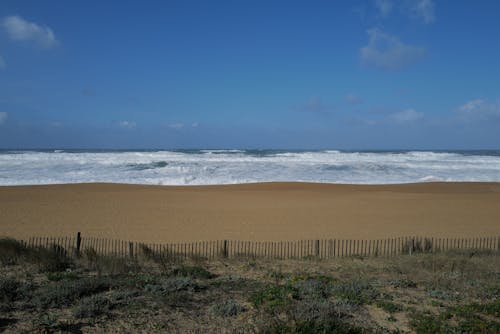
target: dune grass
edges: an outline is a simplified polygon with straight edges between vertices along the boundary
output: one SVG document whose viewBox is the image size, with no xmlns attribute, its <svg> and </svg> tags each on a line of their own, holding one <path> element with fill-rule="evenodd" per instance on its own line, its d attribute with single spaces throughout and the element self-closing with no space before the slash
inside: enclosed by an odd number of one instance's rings
<svg viewBox="0 0 500 334">
<path fill-rule="evenodd" d="M 500 333 L 500 256 L 492 252 L 466 251 L 391 257 L 358 257 L 321 260 L 273 260 L 247 257 L 211 260 L 196 257 L 182 261 L 158 258 L 145 250 L 139 257 L 131 259 L 99 255 L 91 249 L 84 250 L 79 258 L 69 258 L 64 250 L 56 247 L 30 248 L 13 239 L 3 238 L 0 242 L 0 330 L 8 333 L 31 332 L 141 332 L 266 333 Z"/>
</svg>

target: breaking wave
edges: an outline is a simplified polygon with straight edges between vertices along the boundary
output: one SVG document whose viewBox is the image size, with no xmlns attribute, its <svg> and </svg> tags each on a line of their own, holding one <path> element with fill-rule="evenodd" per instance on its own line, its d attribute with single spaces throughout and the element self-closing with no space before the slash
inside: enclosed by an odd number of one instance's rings
<svg viewBox="0 0 500 334">
<path fill-rule="evenodd" d="M 295 181 L 358 184 L 384 184 L 441 181 L 483 181 L 500 182 L 500 151 L 385 151 L 371 152 L 330 150 L 320 151 L 250 150 L 155 150 L 133 151 L 108 151 L 104 150 L 86 151 L 81 150 L 9 151 L 0 151 L 0 185 L 16 185 L 99 182 L 176 185 L 230 184 L 241 183 L 280 181 Z"/>
</svg>

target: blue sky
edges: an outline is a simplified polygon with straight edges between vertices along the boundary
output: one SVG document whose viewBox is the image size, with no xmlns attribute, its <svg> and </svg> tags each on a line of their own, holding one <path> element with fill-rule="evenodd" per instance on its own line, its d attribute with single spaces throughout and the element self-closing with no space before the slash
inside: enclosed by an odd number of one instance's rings
<svg viewBox="0 0 500 334">
<path fill-rule="evenodd" d="M 412 0 L 292 1 L 107 1 L 42 1 L 2 0 L 0 7 L 0 148 L 277 148 L 404 149 L 500 149 L 500 4 L 499 0 L 463 1 Z"/>
</svg>

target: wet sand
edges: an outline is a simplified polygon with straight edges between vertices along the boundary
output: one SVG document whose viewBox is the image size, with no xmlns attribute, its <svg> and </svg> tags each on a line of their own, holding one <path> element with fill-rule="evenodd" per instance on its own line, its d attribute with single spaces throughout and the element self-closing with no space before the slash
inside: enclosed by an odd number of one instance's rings
<svg viewBox="0 0 500 334">
<path fill-rule="evenodd" d="M 344 185 L 301 183 L 263 183 L 219 186 L 156 186 L 113 184 L 82 184 L 0 187 L 0 235 L 21 238 L 33 236 L 73 236 L 78 231 L 87 236 L 151 242 L 192 241 L 225 239 L 242 240 L 290 240 L 328 238 L 371 239 L 406 236 L 463 237 L 500 236 L 500 183 L 426 183 L 395 185 Z"/>
</svg>

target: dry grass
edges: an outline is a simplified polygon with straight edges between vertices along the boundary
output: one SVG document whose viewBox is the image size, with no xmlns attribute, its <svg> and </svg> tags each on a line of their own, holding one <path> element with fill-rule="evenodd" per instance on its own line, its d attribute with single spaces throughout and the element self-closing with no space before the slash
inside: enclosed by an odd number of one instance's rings
<svg viewBox="0 0 500 334">
<path fill-rule="evenodd" d="M 255 258 L 224 259 L 209 261 L 197 257 L 181 263 L 164 261 L 147 255 L 135 260 L 99 256 L 91 251 L 84 253 L 81 258 L 70 261 L 60 252 L 54 250 L 29 249 L 10 239 L 0 241 L 0 253 L 6 259 L 0 267 L 0 330 L 7 333 L 38 332 L 108 332 L 113 333 L 132 332 L 275 333 L 477 333 L 498 333 L 500 310 L 500 255 L 485 253 L 455 252 L 386 258 L 369 258 L 357 257 L 326 260 L 271 260 Z M 66 266 L 54 272 L 43 270 L 38 254 L 56 254 Z"/>
</svg>

